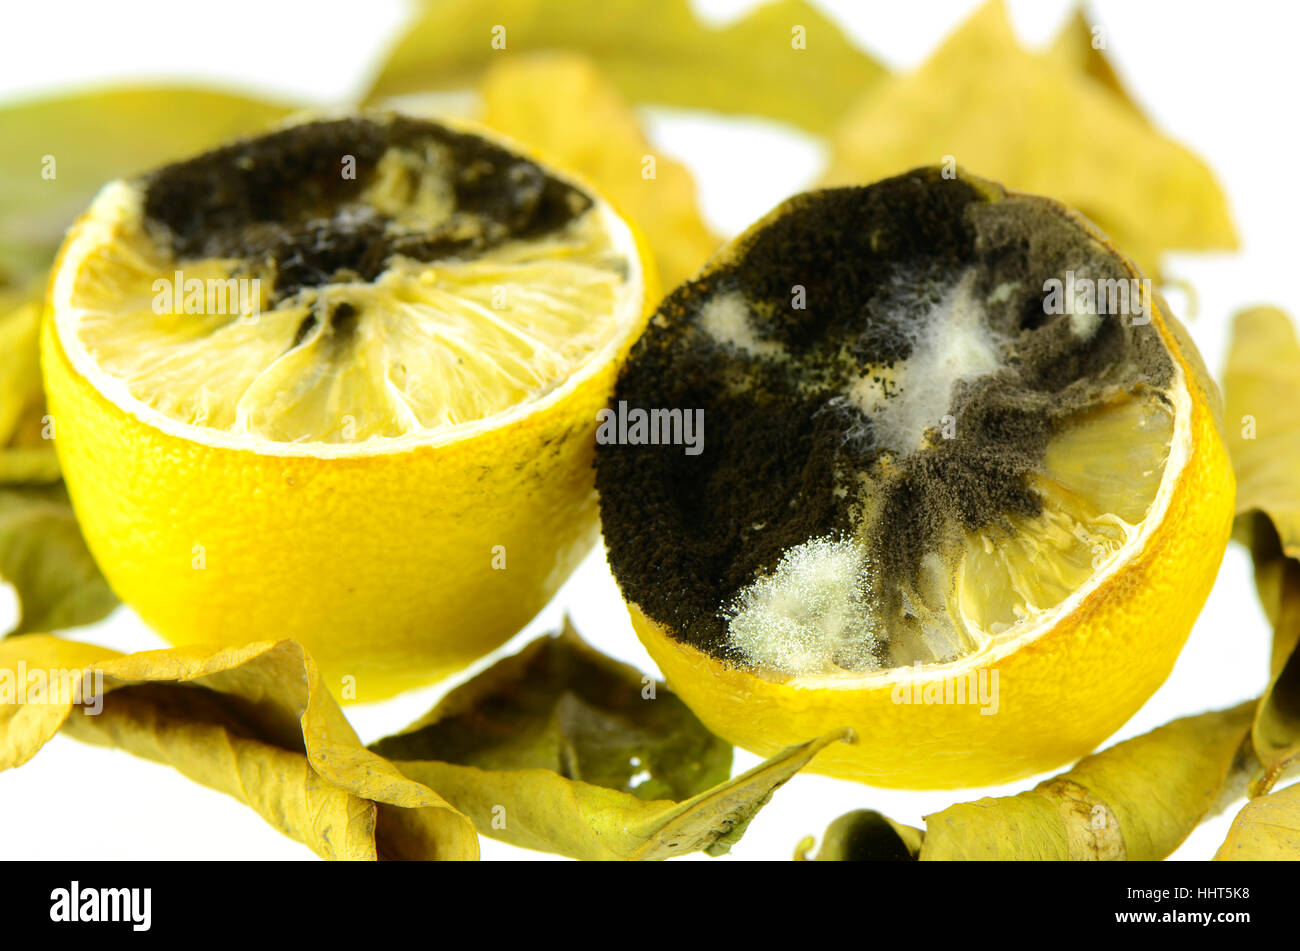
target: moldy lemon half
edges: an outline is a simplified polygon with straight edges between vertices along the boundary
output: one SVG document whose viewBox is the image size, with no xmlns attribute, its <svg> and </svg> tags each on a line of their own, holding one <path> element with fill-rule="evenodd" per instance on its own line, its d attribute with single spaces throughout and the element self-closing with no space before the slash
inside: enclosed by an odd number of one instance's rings
<svg viewBox="0 0 1300 951">
<path fill-rule="evenodd" d="M 546 603 L 595 540 L 598 525 L 591 468 L 597 410 L 607 401 L 618 363 L 642 328 L 652 294 L 643 252 L 630 227 L 591 189 L 473 130 L 388 114 L 302 122 L 104 188 L 68 236 L 51 279 L 42 363 L 60 463 L 88 545 L 114 590 L 165 638 L 178 643 L 294 638 L 307 645 L 333 690 L 368 701 L 429 681 L 467 664 L 513 635 Z"/>
<path fill-rule="evenodd" d="M 848 726 L 858 738 L 820 753 L 812 769 L 881 786 L 947 788 L 1004 782 L 1055 767 L 1091 751 L 1126 721 L 1167 677 L 1215 577 L 1230 531 L 1235 486 L 1215 420 L 1218 395 L 1188 337 L 1137 271 L 1085 221 L 1051 200 L 1007 192 L 991 182 L 921 170 L 873 185 L 812 192 L 781 204 L 663 302 L 620 375 L 615 397 L 626 425 L 624 442 L 597 448 L 597 484 L 609 560 L 639 635 L 671 685 L 713 731 L 761 755 Z M 704 446 L 685 453 L 654 410 L 702 411 Z"/>
</svg>

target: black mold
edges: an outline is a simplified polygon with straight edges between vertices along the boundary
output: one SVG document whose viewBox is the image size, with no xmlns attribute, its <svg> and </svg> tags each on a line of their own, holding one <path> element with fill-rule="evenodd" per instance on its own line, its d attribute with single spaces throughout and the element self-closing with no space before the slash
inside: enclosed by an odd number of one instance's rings
<svg viewBox="0 0 1300 951">
<path fill-rule="evenodd" d="M 741 588 L 775 567 L 784 551 L 815 536 L 842 537 L 861 514 L 861 499 L 835 493 L 835 473 L 869 473 L 875 482 L 873 562 L 880 565 L 884 612 L 901 610 L 902 597 L 915 592 L 920 560 L 960 529 L 983 529 L 1014 513 L 1034 515 L 1042 505 L 1025 478 L 1039 466 L 1053 427 L 1118 389 L 1164 388 L 1173 370 L 1153 326 L 1130 326 L 1108 315 L 1089 340 L 1073 336 L 1068 317 L 1044 313 L 1044 282 L 1071 269 L 1097 279 L 1129 277 L 1121 261 L 1052 203 L 1013 195 L 992 201 L 987 187 L 922 169 L 872 186 L 809 193 L 789 200 L 784 215 L 744 241 L 732 262 L 706 278 L 686 283 L 667 297 L 621 373 L 614 398 L 633 408 L 704 408 L 708 439 L 702 454 L 688 457 L 676 446 L 598 445 L 597 484 L 610 565 L 626 597 L 681 638 L 725 660 L 730 656 L 723 612 Z M 974 293 L 983 301 L 1001 285 L 1015 282 L 1009 298 L 985 308 L 988 324 L 1006 341 L 1007 367 L 953 391 L 957 438 L 933 440 L 929 448 L 889 460 L 872 438 L 871 418 L 841 398 L 844 380 L 864 367 L 907 358 L 915 336 L 905 324 L 923 318 L 926 290 L 974 270 Z M 766 361 L 717 344 L 696 326 L 704 301 L 733 290 L 757 306 L 756 333 L 787 348 L 788 361 Z M 806 288 L 806 310 L 791 308 L 793 286 Z"/>
<path fill-rule="evenodd" d="M 455 131 L 437 124 L 398 115 L 311 122 L 235 143 L 148 174 L 142 179 L 146 224 L 178 260 L 225 257 L 247 260 L 253 266 L 274 268 L 273 304 L 302 290 L 340 280 L 373 280 L 397 253 L 423 262 L 476 254 L 509 239 L 534 237 L 560 229 L 591 206 L 591 198 L 572 186 L 550 176 L 536 164 L 475 135 Z M 430 232 L 409 233 L 360 200 L 382 156 L 393 146 L 418 152 L 429 144 L 448 149 L 454 169 L 454 213 L 445 224 Z M 344 158 L 355 159 L 355 177 L 344 177 Z"/>
</svg>

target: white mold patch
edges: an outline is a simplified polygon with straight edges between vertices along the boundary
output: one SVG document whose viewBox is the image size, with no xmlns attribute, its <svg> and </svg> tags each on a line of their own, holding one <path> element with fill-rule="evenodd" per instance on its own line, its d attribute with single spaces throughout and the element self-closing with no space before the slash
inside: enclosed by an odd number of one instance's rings
<svg viewBox="0 0 1300 951">
<path fill-rule="evenodd" d="M 733 291 L 714 296 L 702 306 L 698 326 L 718 344 L 731 347 L 747 355 L 761 359 L 778 360 L 786 357 L 786 350 L 777 342 L 761 339 L 754 328 L 751 310 L 741 293 Z"/>
<path fill-rule="evenodd" d="M 878 669 L 879 620 L 873 613 L 871 578 L 862 547 L 851 541 L 817 537 L 786 551 L 774 572 L 751 583 L 738 594 L 728 614 L 728 633 L 732 644 L 757 666 L 797 675 L 825 672 L 841 667 L 860 671 Z"/>
<path fill-rule="evenodd" d="M 954 385 L 993 373 L 1003 365 L 1002 346 L 988 325 L 982 304 L 973 293 L 975 273 L 969 270 L 927 315 L 912 322 L 915 332 L 911 356 L 891 369 L 872 370 L 849 389 L 849 399 L 871 418 L 876 445 L 902 456 L 925 447 L 927 430 L 940 427 L 950 407 Z"/>
<path fill-rule="evenodd" d="M 1094 336 L 1101 324 L 1101 316 L 1095 307 L 1085 308 L 1073 310 L 1069 317 L 1072 335 L 1081 340 L 1089 340 Z"/>
</svg>

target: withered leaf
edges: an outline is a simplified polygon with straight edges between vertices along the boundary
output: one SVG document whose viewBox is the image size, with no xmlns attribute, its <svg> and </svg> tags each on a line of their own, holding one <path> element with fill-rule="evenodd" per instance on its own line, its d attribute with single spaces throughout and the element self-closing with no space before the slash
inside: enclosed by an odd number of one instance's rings
<svg viewBox="0 0 1300 951">
<path fill-rule="evenodd" d="M 1300 400 L 1300 345 L 1289 317 L 1275 307 L 1255 307 L 1236 314 L 1224 378 L 1225 434 L 1238 484 L 1236 536 L 1251 548 L 1257 591 L 1274 630 L 1270 683 L 1259 704 L 1251 734 L 1255 750 L 1264 773 L 1251 789 L 1254 796 L 1266 793 L 1291 769 L 1300 764 L 1300 579 L 1300 432 L 1294 422 L 1294 408 Z"/>
<path fill-rule="evenodd" d="M 1225 403 L 1225 436 L 1237 481 L 1237 512 L 1263 512 L 1274 523 L 1286 557 L 1300 558 L 1300 427 L 1295 425 L 1295 408 L 1300 397 L 1300 347 L 1290 318 L 1278 308 L 1263 306 L 1244 310 L 1234 317 L 1229 354 L 1223 378 Z"/>
<path fill-rule="evenodd" d="M 1265 513 L 1253 511 L 1239 515 L 1236 535 L 1251 548 L 1257 592 L 1273 629 L 1273 637 L 1269 684 L 1258 704 L 1252 729 L 1253 750 L 1261 766 L 1261 772 L 1250 785 L 1251 796 L 1267 793 L 1291 770 L 1300 765 L 1300 649 L 1300 561 L 1285 556 L 1276 529 Z"/>
<path fill-rule="evenodd" d="M 663 286 L 671 288 L 691 276 L 720 244 L 699 216 L 694 180 L 686 167 L 657 151 L 647 139 L 636 116 L 617 90 L 590 60 L 573 54 L 540 54 L 507 57 L 491 63 L 481 84 L 481 121 L 533 148 L 540 157 L 591 182 L 643 231 L 652 250 Z"/>
<path fill-rule="evenodd" d="M 1051 196 L 1080 211 L 1098 225 L 1149 274 L 1157 274 L 1159 254 L 1168 249 L 1234 249 L 1238 243 L 1223 194 L 1206 164 L 1185 148 L 1159 134 L 1108 90 L 1067 64 L 1020 48 L 1000 0 L 990 0 L 956 31 L 918 71 L 886 79 L 851 108 L 832 136 L 832 159 L 823 183 L 834 185 L 871 182 L 952 157 L 954 164 L 1018 190 Z"/>
<path fill-rule="evenodd" d="M 1247 803 L 1233 821 L 1227 837 L 1215 856 L 1216 861 L 1300 860 L 1300 783 L 1273 793 L 1256 798 Z"/>
<path fill-rule="evenodd" d="M 0 641 L 0 692 L 7 687 L 32 702 L 0 702 L 0 770 L 20 766 L 61 728 L 79 739 L 113 746 L 171 766 L 193 780 L 229 794 L 251 806 L 272 825 L 327 859 L 423 858 L 462 859 L 478 857 L 477 840 L 471 822 L 430 789 L 402 775 L 389 762 L 364 749 L 339 708 L 321 684 L 316 666 L 300 645 L 292 641 L 264 642 L 237 648 L 185 647 L 129 655 L 36 633 Z M 34 670 L 49 685 L 63 685 L 39 697 L 26 697 L 16 679 L 25 673 L 30 691 Z M 102 692 L 82 689 L 102 675 Z"/>
<path fill-rule="evenodd" d="M 216 90 L 178 86 L 97 89 L 78 94 L 44 97 L 0 108 L 0 223 L 0 273 L 9 274 L 9 282 L 19 282 L 39 268 L 47 268 L 66 228 L 84 209 L 99 187 L 113 178 L 137 173 L 237 136 L 255 132 L 288 114 L 290 108 Z"/>
<path fill-rule="evenodd" d="M 28 285 L 49 266 L 54 248 L 46 244 L 34 244 L 26 242 L 0 239 L 0 293 L 17 291 Z"/>
<path fill-rule="evenodd" d="M 52 485 L 61 482 L 61 472 L 53 447 L 46 446 L 19 447 L 0 449 L 0 487 L 7 486 Z"/>
<path fill-rule="evenodd" d="M 731 771 L 732 747 L 709 732 L 676 696 L 632 667 L 613 660 L 588 646 L 567 621 L 558 636 L 543 636 L 449 693 L 429 714 L 403 732 L 372 744 L 373 751 L 392 760 L 435 760 L 490 770 L 547 769 L 563 777 L 630 793 L 640 799 L 687 799 L 727 779 Z"/>
<path fill-rule="evenodd" d="M 429 714 L 401 733 L 372 744 L 372 750 L 388 758 L 407 775 L 438 790 L 451 804 L 472 818 L 480 832 L 515 845 L 582 859 L 659 859 L 701 850 L 720 855 L 739 839 L 751 818 L 773 793 L 828 743 L 845 738 L 841 732 L 785 751 L 730 781 L 731 746 L 711 735 L 668 688 L 587 646 L 567 622 L 559 636 L 540 638 L 448 694 Z"/>
<path fill-rule="evenodd" d="M 927 817 L 921 860 L 985 859 L 1008 860 L 1159 860 L 1170 854 L 1218 803 L 1225 784 L 1233 775 L 1250 726 L 1255 704 L 1251 701 L 1231 709 L 1182 718 L 1081 760 L 1073 769 L 1019 795 L 958 804 Z"/>
<path fill-rule="evenodd" d="M 546 769 L 488 770 L 430 760 L 395 760 L 395 765 L 410 777 L 439 790 L 448 802 L 471 817 L 482 833 L 514 845 L 587 860 L 657 860 L 702 850 L 712 855 L 724 854 L 738 841 L 755 814 L 777 790 L 829 743 L 852 740 L 846 731 L 786 749 L 747 772 L 680 803 L 667 800 L 646 801 L 628 793 L 567 778 Z"/>
<path fill-rule="evenodd" d="M 1105 52 L 1107 36 L 1104 27 L 1088 14 L 1082 6 L 1073 12 L 1047 52 L 1048 57 L 1090 78 L 1112 94 L 1115 101 L 1123 105 L 1140 121 L 1147 123 L 1148 119 L 1136 102 L 1116 71 Z"/>
<path fill-rule="evenodd" d="M 874 810 L 855 810 L 834 820 L 823 834 L 821 846 L 813 861 L 904 861 L 916 859 L 921 850 L 925 834 L 921 830 L 894 822 Z M 796 850 L 796 860 L 807 860 L 807 852 L 812 848 L 814 840 L 808 836 Z"/>
<path fill-rule="evenodd" d="M 31 431 L 31 420 L 43 413 L 44 402 L 39 361 L 39 330 L 42 300 L 40 287 L 34 281 L 28 289 L 0 290 L 0 450 L 11 448 L 36 448 Z M 24 481 L 4 479 L 4 466 L 0 464 L 0 481 Z"/>
<path fill-rule="evenodd" d="M 688 0 L 444 0 L 420 4 L 415 20 L 387 56 L 365 101 L 431 90 L 472 87 L 489 64 L 517 54 L 561 50 L 591 57 L 630 101 L 764 116 L 783 120 L 818 134 L 828 131 L 855 97 L 886 74 L 883 68 L 846 38 L 838 27 L 804 0 L 780 0 L 762 5 L 741 20 L 716 30 L 699 22 Z"/>
<path fill-rule="evenodd" d="M 18 632 L 59 629 L 97 621 L 118 604 L 87 550 L 63 487 L 52 443 L 42 438 L 45 407 L 39 366 L 38 339 L 41 305 L 39 282 L 21 290 L 0 291 L 0 581 L 14 586 L 19 602 Z"/>
<path fill-rule="evenodd" d="M 19 620 L 13 633 L 56 630 L 87 624 L 106 616 L 119 602 L 103 578 L 85 544 L 61 482 L 50 485 L 0 486 L 0 580 L 13 586 L 19 601 Z M 11 454 L 0 452 L 0 473 Z"/>
<path fill-rule="evenodd" d="M 1293 647 L 1289 657 L 1273 678 L 1258 707 L 1252 729 L 1252 740 L 1255 753 L 1263 767 L 1263 774 L 1251 789 L 1252 795 L 1267 793 L 1284 775 L 1300 766 L 1300 651 L 1293 648 L 1300 635 L 1300 574 L 1292 570 L 1281 611 L 1282 615 L 1274 636 L 1286 638 Z"/>
</svg>

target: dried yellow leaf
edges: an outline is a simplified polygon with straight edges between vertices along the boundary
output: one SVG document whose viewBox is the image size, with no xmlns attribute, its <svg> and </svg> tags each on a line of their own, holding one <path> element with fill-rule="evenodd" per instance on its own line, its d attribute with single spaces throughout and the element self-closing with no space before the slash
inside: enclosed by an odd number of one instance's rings
<svg viewBox="0 0 1300 951">
<path fill-rule="evenodd" d="M 1226 439 L 1238 483 L 1236 535 L 1251 547 L 1257 591 L 1274 630 L 1270 683 L 1259 704 L 1252 730 L 1254 749 L 1264 772 L 1251 790 L 1256 796 L 1267 792 L 1291 769 L 1300 763 L 1300 567 L 1300 432 L 1294 424 L 1294 407 L 1300 399 L 1300 347 L 1290 318 L 1278 308 L 1262 306 L 1242 311 L 1234 318 L 1230 348 L 1224 378 Z"/>
<path fill-rule="evenodd" d="M 1090 78 L 1112 93 L 1116 101 L 1124 106 L 1140 121 L 1147 123 L 1148 119 L 1134 100 L 1106 55 L 1106 35 L 1104 27 L 1088 16 L 1087 12 L 1081 7 L 1076 9 L 1058 34 L 1047 54 L 1051 58 Z"/>
<path fill-rule="evenodd" d="M 434 760 L 493 771 L 543 768 L 567 778 L 628 793 L 641 800 L 686 800 L 727 780 L 731 774 L 733 747 L 709 732 L 678 697 L 631 666 L 612 659 L 584 642 L 567 618 L 558 636 L 544 635 L 449 692 L 428 714 L 401 732 L 372 744 L 369 749 L 390 760 Z"/>
<path fill-rule="evenodd" d="M 86 546 L 62 484 L 57 482 L 57 466 L 54 484 L 0 485 L 0 580 L 12 586 L 18 597 L 19 619 L 12 633 L 61 629 L 90 623 L 108 614 L 119 602 L 104 580 Z M 0 477 L 34 474 L 22 471 L 23 463 L 14 459 L 40 451 L 0 451 Z M 43 455 L 33 461 L 32 469 L 42 466 Z"/>
<path fill-rule="evenodd" d="M 1252 795 L 1267 793 L 1286 774 L 1300 765 L 1300 650 L 1295 649 L 1300 638 L 1300 564 L 1287 558 L 1285 577 L 1274 634 L 1275 657 L 1290 648 L 1280 663 L 1275 659 L 1276 669 L 1258 706 L 1252 729 L 1252 740 L 1255 753 L 1263 769 L 1263 774 L 1252 787 Z"/>
<path fill-rule="evenodd" d="M 838 27 L 804 0 L 780 0 L 763 4 L 746 17 L 721 29 L 708 28 L 697 19 L 688 0 L 442 0 L 420 4 L 414 22 L 388 55 L 365 100 L 369 103 L 384 97 L 474 85 L 489 64 L 521 53 L 566 50 L 591 56 L 631 101 L 767 116 L 789 122 L 815 133 L 827 132 L 856 96 L 884 76 L 884 69 L 843 35 Z"/>
<path fill-rule="evenodd" d="M 985 859 L 1010 860 L 1159 860 L 1171 853 L 1215 806 L 1226 783 L 1232 776 L 1256 706 L 1251 701 L 1229 710 L 1183 718 L 1081 760 L 1074 768 L 1020 795 L 959 804 L 926 817 L 926 829 L 921 860 Z"/>
<path fill-rule="evenodd" d="M 13 445 L 20 433 L 24 419 L 40 412 L 44 404 L 39 364 L 38 343 L 42 299 L 39 292 L 0 291 L 0 451 Z"/>
<path fill-rule="evenodd" d="M 834 185 L 871 182 L 935 162 L 961 166 L 1012 188 L 1057 198 L 1090 218 L 1149 274 L 1156 274 L 1159 254 L 1168 249 L 1235 249 L 1237 240 L 1224 197 L 1208 167 L 1190 151 L 1156 132 L 1110 91 L 1048 55 L 1031 53 L 1018 45 L 1001 0 L 990 0 L 956 31 L 919 70 L 884 81 L 852 107 L 832 137 L 832 160 L 823 184 Z"/>
<path fill-rule="evenodd" d="M 546 162 L 569 170 L 590 181 L 642 230 L 651 246 L 663 285 L 671 288 L 691 276 L 720 243 L 700 218 L 694 181 L 686 167 L 659 152 L 646 138 L 635 114 L 617 90 L 589 59 L 572 54 L 516 55 L 495 61 L 488 69 L 481 86 L 481 122 L 529 145 Z"/>
<path fill-rule="evenodd" d="M 1233 861 L 1300 860 L 1300 783 L 1271 794 L 1257 798 L 1246 804 L 1234 820 L 1225 841 L 1214 857 L 1216 861 Z"/>
<path fill-rule="evenodd" d="M 1283 555 L 1300 559 L 1300 427 L 1295 426 L 1295 408 L 1300 400 L 1300 348 L 1292 322 L 1284 312 L 1274 307 L 1256 307 L 1238 313 L 1234 319 L 1229 355 L 1224 375 L 1225 407 L 1225 437 L 1237 480 L 1238 513 L 1263 512 L 1273 522 L 1281 541 Z"/>
<path fill-rule="evenodd" d="M 12 585 L 18 597 L 19 619 L 13 633 L 58 629 L 89 623 L 104 616 L 119 603 L 102 577 L 85 544 L 61 482 L 60 468 L 44 423 L 46 411 L 38 358 L 38 332 L 41 310 L 40 282 L 32 282 L 25 290 L 0 289 L 0 581 Z"/>
<path fill-rule="evenodd" d="M 784 750 L 747 772 L 680 803 L 664 800 L 642 800 L 627 792 L 573 780 L 546 769 L 489 770 L 434 761 L 396 760 L 395 765 L 411 778 L 437 789 L 452 805 L 469 815 L 483 833 L 518 846 L 589 860 L 659 860 L 702 850 L 714 855 L 726 852 L 777 788 L 786 782 L 828 744 L 847 740 L 847 733 L 836 733 Z"/>
<path fill-rule="evenodd" d="M 823 835 L 821 847 L 812 861 L 908 861 L 918 857 L 924 841 L 924 831 L 898 823 L 873 810 L 855 810 L 839 817 L 830 824 Z M 814 843 L 813 837 L 807 837 L 796 848 L 795 861 L 805 861 Z"/>
<path fill-rule="evenodd" d="M 773 793 L 831 742 L 853 740 L 850 731 L 841 731 L 782 751 L 743 775 L 730 779 L 732 747 L 712 735 L 668 688 L 585 644 L 567 619 L 558 637 L 543 636 L 450 692 L 430 712 L 403 731 L 371 745 L 410 777 L 437 789 L 453 806 L 469 815 L 483 834 L 523 847 L 589 860 L 663 859 L 701 850 L 714 855 L 726 852 Z"/>
<path fill-rule="evenodd" d="M 35 633 L 0 641 L 0 705 L 0 770 L 23 764 L 62 727 L 79 739 L 113 746 L 172 766 L 191 779 L 244 801 L 275 827 L 328 859 L 477 859 L 477 841 L 471 821 L 430 789 L 402 775 L 387 761 L 365 749 L 320 680 L 316 666 L 300 645 L 291 641 L 257 643 L 237 648 L 185 647 L 130 655 Z M 62 686 L 40 698 L 24 697 L 35 671 L 38 681 Z M 102 677 L 102 690 L 82 688 Z M 19 696 L 2 697 L 5 687 Z"/>
</svg>

